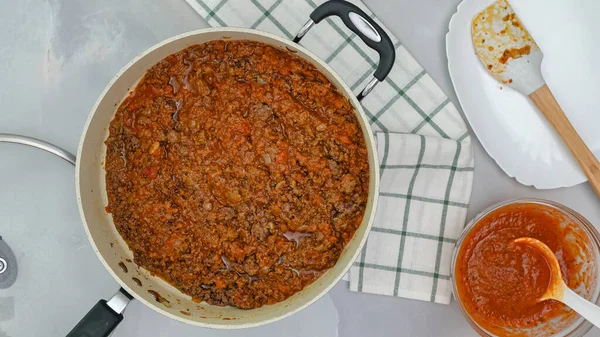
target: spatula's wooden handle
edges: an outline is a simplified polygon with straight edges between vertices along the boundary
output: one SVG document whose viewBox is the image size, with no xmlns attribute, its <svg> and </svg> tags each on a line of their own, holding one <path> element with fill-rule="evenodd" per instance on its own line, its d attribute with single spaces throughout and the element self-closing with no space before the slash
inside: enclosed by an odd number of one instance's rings
<svg viewBox="0 0 600 337">
<path fill-rule="evenodd" d="M 586 145 L 573 127 L 555 99 L 547 85 L 544 85 L 529 95 L 529 96 L 541 112 L 542 112 L 570 150 L 588 179 L 591 185 L 600 197 L 600 164 L 594 155 Z"/>
</svg>

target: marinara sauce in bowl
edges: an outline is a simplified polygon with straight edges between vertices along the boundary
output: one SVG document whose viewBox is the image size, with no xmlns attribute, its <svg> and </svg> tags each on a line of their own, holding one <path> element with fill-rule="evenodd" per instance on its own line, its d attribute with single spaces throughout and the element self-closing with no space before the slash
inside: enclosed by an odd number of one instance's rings
<svg viewBox="0 0 600 337">
<path fill-rule="evenodd" d="M 521 199 L 494 205 L 477 216 L 466 226 L 455 248 L 452 263 L 453 294 L 464 316 L 476 331 L 484 336 L 582 336 L 593 326 L 563 304 L 553 300 L 539 302 L 538 298 L 545 292 L 550 279 L 550 270 L 543 256 L 531 246 L 513 243 L 514 238 L 531 237 L 542 241 L 552 249 L 560 264 L 563 277 L 570 288 L 592 302 L 600 303 L 598 276 L 600 268 L 600 234 L 585 218 L 565 206 L 549 201 L 530 199 Z"/>
</svg>

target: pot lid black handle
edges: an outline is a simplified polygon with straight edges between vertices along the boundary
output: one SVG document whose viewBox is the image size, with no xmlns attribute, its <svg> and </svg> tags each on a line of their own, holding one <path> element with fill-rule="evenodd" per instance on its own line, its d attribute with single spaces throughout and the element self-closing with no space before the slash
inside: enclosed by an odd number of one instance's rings
<svg viewBox="0 0 600 337">
<path fill-rule="evenodd" d="M 383 81 L 390 72 L 393 66 L 395 59 L 395 49 L 391 40 L 385 31 L 370 17 L 365 12 L 355 5 L 343 0 L 330 0 L 317 7 L 310 15 L 310 19 L 300 30 L 293 41 L 298 43 L 313 25 L 328 17 L 334 15 L 340 17 L 344 24 L 355 33 L 371 48 L 377 51 L 380 57 L 379 64 L 373 76 L 374 77 L 361 92 L 357 98 L 361 100 L 374 88 L 377 83 Z"/>
<path fill-rule="evenodd" d="M 16 258 L 13 252 L 6 242 L 5 243 L 0 235 L 0 289 L 5 289 L 11 286 L 15 282 L 17 275 L 18 271 Z"/>
</svg>

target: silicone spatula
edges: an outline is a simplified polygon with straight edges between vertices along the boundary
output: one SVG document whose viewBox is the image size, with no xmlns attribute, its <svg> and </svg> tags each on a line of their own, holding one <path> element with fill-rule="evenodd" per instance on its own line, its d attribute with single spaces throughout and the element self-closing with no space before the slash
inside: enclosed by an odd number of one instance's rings
<svg viewBox="0 0 600 337">
<path fill-rule="evenodd" d="M 472 37 L 475 50 L 484 67 L 498 80 L 504 84 L 529 97 L 547 119 L 569 149 L 596 192 L 600 197 L 600 164 L 573 127 L 557 102 L 546 84 L 541 72 L 542 52 L 527 31 L 506 0 L 498 0 L 477 15 L 472 21 Z"/>
</svg>

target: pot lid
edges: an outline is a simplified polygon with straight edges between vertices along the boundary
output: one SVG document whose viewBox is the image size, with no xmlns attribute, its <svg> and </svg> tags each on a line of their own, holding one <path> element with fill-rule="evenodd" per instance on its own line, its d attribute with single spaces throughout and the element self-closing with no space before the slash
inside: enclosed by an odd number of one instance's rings
<svg viewBox="0 0 600 337">
<path fill-rule="evenodd" d="M 0 337 L 32 336 L 65 336 L 81 317 L 101 298 L 109 297 L 119 288 L 98 260 L 89 243 L 79 217 L 75 195 L 74 170 L 71 165 L 39 150 L 17 145 L 0 144 L 0 151 L 3 158 L 11 158 L 0 163 L 0 219 L 0 258 L 6 268 L 0 275 Z"/>
</svg>

